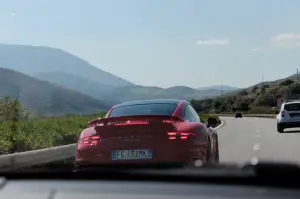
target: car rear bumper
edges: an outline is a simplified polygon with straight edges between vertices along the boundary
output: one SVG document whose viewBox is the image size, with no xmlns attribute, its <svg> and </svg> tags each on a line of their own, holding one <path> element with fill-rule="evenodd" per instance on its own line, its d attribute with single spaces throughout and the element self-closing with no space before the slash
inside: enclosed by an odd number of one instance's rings
<svg viewBox="0 0 300 199">
<path fill-rule="evenodd" d="M 77 171 L 92 171 L 100 169 L 136 169 L 165 169 L 176 168 L 180 168 L 188 166 L 192 166 L 191 165 L 184 162 L 175 162 L 171 163 L 153 163 L 127 164 L 101 164 L 97 165 L 85 164 L 80 164 L 76 163 L 74 169 Z"/>
<path fill-rule="evenodd" d="M 285 122 L 277 123 L 283 128 L 293 128 L 300 127 L 300 121 L 295 121 L 293 122 Z"/>
<path fill-rule="evenodd" d="M 112 160 L 111 155 L 111 151 L 105 151 L 99 152 L 95 154 L 88 154 L 77 152 L 76 157 L 76 164 L 84 166 L 93 165 L 136 165 L 136 164 L 140 165 L 147 164 L 145 165 L 154 164 L 154 165 L 161 164 L 161 165 L 168 164 L 185 164 L 193 162 L 195 160 L 199 159 L 205 162 L 206 158 L 206 145 L 205 147 L 190 149 L 177 149 L 159 151 L 153 152 L 153 157 L 150 159 L 146 159 L 124 160 Z"/>
</svg>

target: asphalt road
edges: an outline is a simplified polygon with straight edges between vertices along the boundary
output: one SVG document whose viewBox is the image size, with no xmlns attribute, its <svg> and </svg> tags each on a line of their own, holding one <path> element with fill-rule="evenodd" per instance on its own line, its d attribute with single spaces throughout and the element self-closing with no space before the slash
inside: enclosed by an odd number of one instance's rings
<svg viewBox="0 0 300 199">
<path fill-rule="evenodd" d="M 267 118 L 254 118 L 246 117 L 242 118 L 222 117 L 220 118 L 225 122 L 224 126 L 218 129 L 220 157 L 220 163 L 235 163 L 242 164 L 252 162 L 262 161 L 291 162 L 300 164 L 300 128 L 286 129 L 284 133 L 278 133 L 276 127 L 276 120 Z"/>
</svg>

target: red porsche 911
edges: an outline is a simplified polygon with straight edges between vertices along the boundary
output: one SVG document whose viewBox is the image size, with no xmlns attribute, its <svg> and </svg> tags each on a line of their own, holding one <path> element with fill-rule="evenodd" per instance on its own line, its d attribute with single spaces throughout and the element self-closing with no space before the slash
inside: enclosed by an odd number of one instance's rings
<svg viewBox="0 0 300 199">
<path fill-rule="evenodd" d="M 218 140 L 218 136 L 215 130 L 211 126 L 216 124 L 217 120 L 212 117 L 206 125 L 200 118 L 197 113 L 188 101 L 183 100 L 163 99 L 151 100 L 136 101 L 119 104 L 111 108 L 104 118 L 99 118 L 88 122 L 88 127 L 81 132 L 78 138 L 75 159 L 77 168 L 96 165 L 161 164 L 179 164 L 189 166 L 197 166 L 197 164 L 210 163 L 218 163 L 219 159 Z"/>
</svg>

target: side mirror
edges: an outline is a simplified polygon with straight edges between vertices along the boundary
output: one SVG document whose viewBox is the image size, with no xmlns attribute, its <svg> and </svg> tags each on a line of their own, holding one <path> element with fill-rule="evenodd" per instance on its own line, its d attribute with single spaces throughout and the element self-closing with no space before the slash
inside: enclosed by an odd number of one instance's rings
<svg viewBox="0 0 300 199">
<path fill-rule="evenodd" d="M 209 117 L 207 120 L 207 127 L 214 127 L 218 124 L 218 120 L 217 119 L 213 117 Z"/>
<path fill-rule="evenodd" d="M 77 141 L 78 141 L 79 137 L 80 134 L 76 135 L 78 136 L 75 136 L 74 140 Z"/>
</svg>

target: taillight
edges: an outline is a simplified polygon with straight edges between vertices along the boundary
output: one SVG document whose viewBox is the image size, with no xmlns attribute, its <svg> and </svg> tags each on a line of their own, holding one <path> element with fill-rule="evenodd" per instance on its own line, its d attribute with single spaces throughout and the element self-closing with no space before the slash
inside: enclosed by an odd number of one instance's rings
<svg viewBox="0 0 300 199">
<path fill-rule="evenodd" d="M 181 120 L 171 120 L 167 119 L 169 120 L 162 120 L 162 123 L 169 124 L 173 124 L 174 125 L 179 122 L 181 122 Z"/>
<path fill-rule="evenodd" d="M 162 123 L 173 123 L 175 121 L 169 120 L 163 120 Z"/>
<path fill-rule="evenodd" d="M 126 121 L 119 123 L 112 124 L 112 125 L 117 126 L 133 125 L 138 125 L 149 124 L 149 122 L 147 121 L 133 121 L 127 120 L 129 121 Z"/>
<path fill-rule="evenodd" d="M 171 140 L 188 140 L 195 137 L 196 135 L 194 133 L 186 132 L 167 132 L 168 139 Z"/>
<path fill-rule="evenodd" d="M 282 110 L 281 113 L 281 117 L 284 117 L 284 110 Z"/>
<path fill-rule="evenodd" d="M 96 145 L 101 142 L 101 139 L 99 135 L 95 136 L 90 136 L 82 138 L 79 140 L 79 144 L 90 145 Z"/>
</svg>

